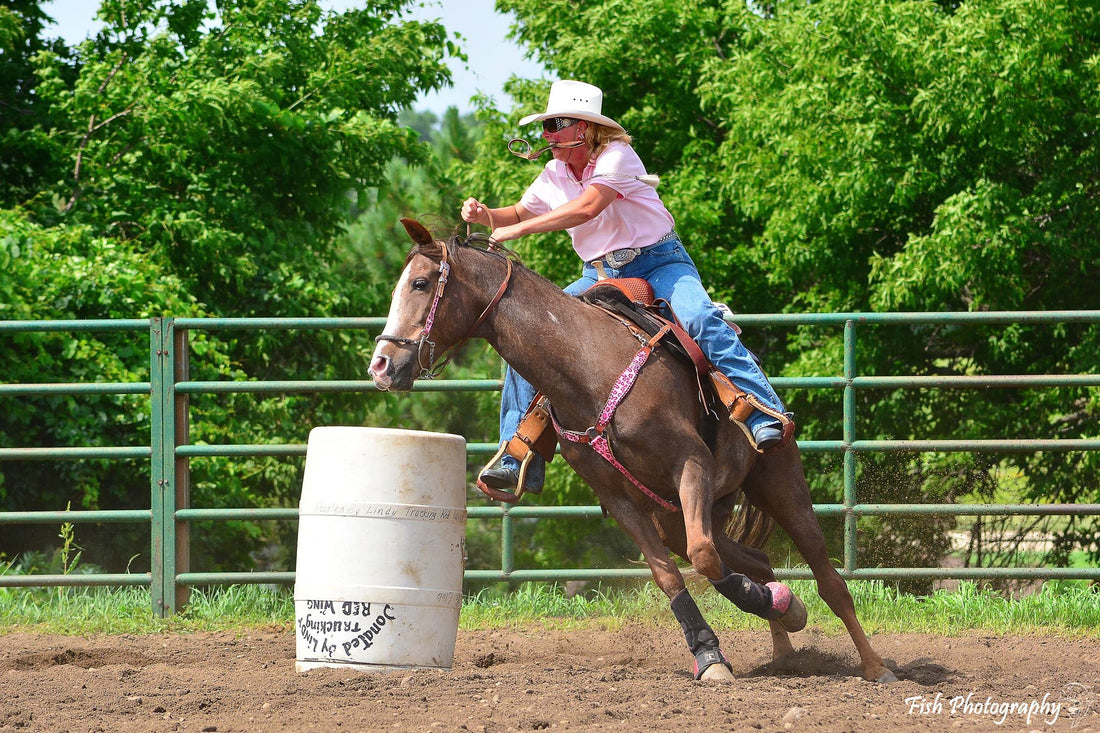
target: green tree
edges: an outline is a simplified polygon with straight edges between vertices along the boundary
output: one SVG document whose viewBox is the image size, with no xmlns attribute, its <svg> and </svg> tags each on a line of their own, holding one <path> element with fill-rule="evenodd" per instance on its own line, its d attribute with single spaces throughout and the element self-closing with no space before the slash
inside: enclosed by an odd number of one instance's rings
<svg viewBox="0 0 1100 733">
<path fill-rule="evenodd" d="M 107 24 L 98 37 L 80 47 L 80 77 L 72 87 L 59 78 L 60 58 L 48 53 L 39 57 L 39 95 L 58 121 L 52 135 L 63 142 L 71 173 L 38 198 L 40 217 L 68 223 L 87 223 L 112 236 L 135 241 L 150 254 L 165 258 L 192 294 L 216 314 L 324 312 L 350 297 L 328 284 L 309 292 L 304 283 L 325 284 L 324 266 L 350 208 L 349 194 L 382 182 L 386 162 L 396 154 L 420 162 L 428 153 L 409 130 L 396 124 L 396 111 L 412 103 L 419 91 L 437 88 L 450 78 L 443 62 L 448 45 L 440 25 L 397 21 L 403 2 L 380 2 L 341 14 L 323 13 L 315 0 L 221 3 L 213 16 L 204 0 L 175 3 L 104 0 L 98 17 Z"/>
<path fill-rule="evenodd" d="M 125 242 L 97 235 L 87 226 L 42 228 L 18 212 L 0 210 L 0 320 L 146 318 L 167 313 L 182 316 L 202 314 L 176 278 L 149 266 L 144 254 Z M 7 447 L 58 446 L 126 446 L 144 440 L 149 434 L 148 396 L 135 395 L 64 396 L 50 395 L 5 399 L 0 415 L 0 445 Z M 100 332 L 5 333 L 0 351 L 0 371 L 6 381 L 29 383 L 72 382 L 148 382 L 148 336 L 142 333 Z M 11 461 L 0 464 L 0 506 L 13 511 L 44 509 L 134 508 L 148 505 L 149 485 L 148 462 L 62 461 Z M 81 539 L 90 548 L 88 560 L 122 568 L 149 531 L 123 527 L 81 527 Z M 30 525 L 15 525 L 3 531 L 0 549 L 13 554 L 52 539 L 57 530 Z M 219 365 L 227 374 L 233 371 L 222 354 Z M 197 337 L 196 349 L 203 352 L 210 344 Z M 142 557 L 134 569 L 148 566 L 148 557 Z"/>
<path fill-rule="evenodd" d="M 0 207 L 12 206 L 32 196 L 45 181 L 53 180 L 61 173 L 55 145 L 44 132 L 50 128 L 50 108 L 37 97 L 38 79 L 34 62 L 38 54 L 49 51 L 61 59 L 70 53 L 60 41 L 49 42 L 43 39 L 42 33 L 49 20 L 37 0 L 10 0 L 0 10 L 0 151 Z M 71 81 L 73 73 L 70 67 L 61 72 Z"/>
<path fill-rule="evenodd" d="M 645 0 L 632 4 L 502 0 L 500 8 L 516 14 L 515 36 L 559 78 L 582 78 L 605 89 L 605 112 L 625 125 L 650 168 L 662 176 L 661 192 L 715 297 L 745 311 L 1065 309 L 1094 307 L 1090 294 L 1100 263 L 1096 232 L 1097 45 L 1100 23 L 1092 5 L 1051 5 L 1033 0 L 860 3 L 850 0 L 766 4 Z M 1098 328 L 1072 325 L 1056 329 L 1021 325 L 962 329 L 883 329 L 861 332 L 860 373 L 931 374 L 1096 373 Z M 861 394 L 861 438 L 1094 436 L 1099 407 L 1096 388 L 982 394 L 935 390 Z M 1023 495 L 1045 501 L 1097 501 L 1097 456 L 1085 453 L 1035 455 L 868 457 L 860 474 L 861 499 L 951 501 L 966 495 L 991 496 L 1008 468 L 1024 477 Z M 488 133 L 467 185 L 512 201 L 535 172 L 507 159 L 502 142 L 515 133 L 518 116 L 543 108 L 547 83 L 516 81 L 509 88 L 521 103 L 512 113 L 484 110 Z M 809 328 L 743 336 L 773 375 L 840 374 L 841 336 Z M 805 437 L 836 438 L 840 433 L 838 395 L 813 392 L 788 395 Z M 576 262 L 560 239 L 542 238 L 521 247 L 541 271 L 564 283 Z M 921 521 L 904 527 L 882 528 L 934 561 L 943 550 L 942 529 Z M 841 486 L 833 458 L 808 457 L 816 497 L 835 500 Z M 1095 522 L 1077 519 L 1064 532 L 1060 552 L 1096 533 Z"/>
<path fill-rule="evenodd" d="M 212 6 L 204 0 L 103 0 L 98 11 L 103 30 L 74 49 L 39 41 L 45 20 L 35 3 L 16 3 L 0 15 L 3 113 L 24 114 L 26 124 L 7 126 L 5 134 L 17 142 L 26 181 L 4 182 L 0 221 L 1 313 L 8 318 L 132 318 L 152 315 L 277 316 L 361 315 L 384 312 L 387 300 L 360 279 L 343 277 L 337 243 L 358 198 L 383 182 L 391 158 L 426 161 L 431 150 L 396 118 L 420 93 L 450 82 L 445 59 L 462 55 L 439 24 L 405 20 L 406 1 L 379 0 L 342 13 L 323 12 L 316 0 L 227 0 Z M 192 379 L 361 378 L 372 343 L 365 334 L 289 331 L 194 334 Z M 387 403 L 353 395 L 230 396 L 193 399 L 192 441 L 210 443 L 303 442 L 312 424 L 365 422 L 386 414 Z M 18 400 L 0 411 L 0 440 L 7 445 L 127 445 L 148 434 L 148 415 L 130 398 L 65 399 Z M 5 381 L 148 380 L 148 349 L 139 339 L 94 334 L 4 339 Z M 6 507 L 141 507 L 148 495 L 147 467 L 78 463 L 4 464 L 1 487 Z M 195 506 L 282 504 L 296 502 L 301 467 L 292 461 L 257 459 L 195 459 L 192 468 Z M 270 534 L 251 524 L 242 538 L 198 524 L 195 569 L 237 565 Z M 127 559 L 118 543 L 103 558 L 84 557 L 116 567 Z M 2 550 L 27 548 L 14 533 L 4 533 Z"/>
<path fill-rule="evenodd" d="M 353 211 L 354 218 L 335 245 L 344 260 L 345 273 L 368 282 L 380 299 L 388 299 L 393 283 L 402 267 L 411 243 L 400 221 L 402 217 L 416 217 L 434 229 L 437 236 L 449 236 L 456 233 L 457 212 L 462 198 L 450 171 L 472 161 L 475 151 L 473 143 L 479 132 L 479 125 L 471 116 L 464 117 L 452 106 L 445 113 L 442 122 L 431 112 L 404 111 L 398 119 L 401 124 L 418 132 L 421 138 L 431 146 L 431 155 L 425 160 L 411 160 L 402 155 L 395 155 L 387 164 L 383 180 L 365 191 Z"/>
<path fill-rule="evenodd" d="M 1100 269 L 1095 198 L 1097 186 L 1095 47 L 1100 31 L 1094 8 L 1013 1 L 964 2 L 952 13 L 932 3 L 890 3 L 874 8 L 842 0 L 779 8 L 775 20 L 749 19 L 743 52 L 727 61 L 711 60 L 700 93 L 705 109 L 727 122 L 729 133 L 718 150 L 720 168 L 733 172 L 721 190 L 722 198 L 762 223 L 753 252 L 768 268 L 768 285 L 808 310 L 1057 310 L 1092 307 L 1091 283 Z M 1062 389 L 1037 392 L 958 393 L 946 391 L 865 396 L 859 435 L 869 437 L 1083 437 L 1096 434 L 1097 390 Z M 1098 351 L 1080 349 L 1098 339 L 1096 326 L 1038 327 L 1023 325 L 967 329 L 883 329 L 860 354 L 863 373 L 971 374 L 1096 373 Z M 939 501 L 970 494 L 991 498 L 1007 465 L 1023 471 L 1026 498 L 1045 501 L 1096 501 L 1095 482 L 1096 455 L 1050 453 L 1028 456 L 931 456 L 913 460 L 880 459 L 881 468 L 894 463 L 893 480 L 868 470 L 862 492 L 872 500 L 894 495 Z M 1057 559 L 1095 531 L 1094 522 L 1075 520 L 1064 532 Z M 802 353 L 798 372 L 806 372 L 821 351 L 813 348 Z"/>
</svg>

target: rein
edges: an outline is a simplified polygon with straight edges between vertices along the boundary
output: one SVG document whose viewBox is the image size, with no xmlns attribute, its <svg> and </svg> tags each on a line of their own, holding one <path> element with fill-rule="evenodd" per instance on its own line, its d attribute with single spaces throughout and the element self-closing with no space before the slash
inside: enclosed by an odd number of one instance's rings
<svg viewBox="0 0 1100 733">
<path fill-rule="evenodd" d="M 446 242 L 440 240 L 440 244 L 442 252 L 439 277 L 433 299 L 425 323 L 417 339 L 413 339 L 385 334 L 381 334 L 375 338 L 376 342 L 388 341 L 400 345 L 415 345 L 417 349 L 417 360 L 421 370 L 418 379 L 436 379 L 450 361 L 450 355 L 468 341 L 487 318 L 489 314 L 502 298 L 510 283 L 513 271 L 511 259 L 505 257 L 507 268 L 505 277 L 496 293 L 480 314 L 466 336 L 461 339 L 449 349 L 449 353 L 433 368 L 436 344 L 429 339 L 438 307 L 443 297 L 451 269 Z M 424 345 L 428 345 L 428 359 L 424 360 Z"/>
</svg>

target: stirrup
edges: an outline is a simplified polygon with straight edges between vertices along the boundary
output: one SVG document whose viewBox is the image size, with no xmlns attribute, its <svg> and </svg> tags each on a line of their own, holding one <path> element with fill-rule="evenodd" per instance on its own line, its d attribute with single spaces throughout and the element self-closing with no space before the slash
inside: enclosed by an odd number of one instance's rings
<svg viewBox="0 0 1100 733">
<path fill-rule="evenodd" d="M 487 486 L 480 478 L 480 474 L 494 466 L 504 455 L 509 443 L 505 441 L 487 464 L 480 469 L 476 485 L 481 491 L 494 500 L 512 504 L 517 503 L 526 491 L 524 487 L 526 477 L 531 461 L 535 455 L 535 451 L 529 451 L 520 462 L 518 481 L 515 491 L 511 492 Z"/>
<path fill-rule="evenodd" d="M 735 386 L 730 378 L 713 367 L 708 375 L 720 401 L 727 411 L 730 418 L 745 434 L 751 446 L 759 453 L 765 453 L 756 444 L 753 434 L 746 424 L 753 412 L 758 411 L 776 419 L 781 425 L 783 436 L 777 444 L 768 448 L 769 452 L 787 443 L 796 431 L 792 413 L 779 411 L 771 407 L 755 396 Z"/>
</svg>

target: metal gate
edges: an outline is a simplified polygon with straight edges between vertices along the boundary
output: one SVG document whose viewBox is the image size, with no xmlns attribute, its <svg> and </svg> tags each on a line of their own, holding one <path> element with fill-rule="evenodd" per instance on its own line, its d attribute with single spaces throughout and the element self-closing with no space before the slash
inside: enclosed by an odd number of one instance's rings
<svg viewBox="0 0 1100 733">
<path fill-rule="evenodd" d="M 190 381 L 190 331 L 309 329 L 381 330 L 385 318 L 214 319 L 156 318 L 148 320 L 0 321 L 0 340 L 13 333 L 123 331 L 148 333 L 150 381 L 123 383 L 0 384 L 0 402 L 32 395 L 149 395 L 151 427 L 147 445 L 119 447 L 0 447 L 0 461 L 31 460 L 135 459 L 151 461 L 150 506 L 123 510 L 0 512 L 0 525 L 26 523 L 149 523 L 151 572 L 130 574 L 0 575 L 0 586 L 148 585 L 155 615 L 172 615 L 185 601 L 187 588 L 198 584 L 293 583 L 294 572 L 236 572 L 202 573 L 189 571 L 189 523 L 201 520 L 297 520 L 296 509 L 266 508 L 203 509 L 190 507 L 189 459 L 202 456 L 305 456 L 306 445 L 191 445 L 186 442 L 190 395 L 226 393 L 376 392 L 370 380 L 328 381 Z M 957 376 L 860 376 L 857 369 L 858 335 L 861 326 L 932 324 L 1054 324 L 1100 322 L 1100 311 L 1057 312 L 871 313 L 737 315 L 742 326 L 814 326 L 843 329 L 844 363 L 842 375 L 771 379 L 777 390 L 792 388 L 839 390 L 843 393 L 843 439 L 799 441 L 802 452 L 834 452 L 843 455 L 843 503 L 814 505 L 818 515 L 844 518 L 844 547 L 841 575 L 848 579 L 942 578 L 963 579 L 1016 578 L 1100 578 L 1100 568 L 860 568 L 855 533 L 860 517 L 894 515 L 1010 516 L 1015 515 L 1100 515 L 1100 504 L 876 504 L 860 502 L 855 486 L 858 455 L 871 452 L 1100 451 L 1100 438 L 1073 440 L 862 440 L 856 433 L 856 392 L 861 389 L 904 388 L 966 389 L 1100 386 L 1100 374 Z M 471 506 L 468 518 L 500 520 L 502 560 L 500 569 L 465 571 L 468 581 L 584 580 L 650 576 L 649 568 L 527 569 L 515 567 L 514 521 L 527 518 L 601 517 L 599 506 Z M 501 379 L 440 380 L 417 384 L 417 391 L 501 390 Z M 498 446 L 491 443 L 467 443 L 470 455 L 492 455 Z M 808 569 L 778 569 L 780 578 L 810 578 Z"/>
</svg>

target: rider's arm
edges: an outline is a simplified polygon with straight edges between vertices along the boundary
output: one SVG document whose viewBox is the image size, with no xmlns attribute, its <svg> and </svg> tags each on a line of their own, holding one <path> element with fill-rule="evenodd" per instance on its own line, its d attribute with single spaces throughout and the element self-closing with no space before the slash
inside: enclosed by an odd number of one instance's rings
<svg viewBox="0 0 1100 733">
<path fill-rule="evenodd" d="M 546 213 L 535 216 L 523 216 L 530 213 L 516 205 L 518 221 L 513 223 L 506 223 L 496 220 L 496 211 L 493 211 L 495 228 L 491 236 L 498 241 L 506 241 L 529 234 L 564 230 L 586 223 L 600 214 L 619 195 L 616 191 L 603 185 L 595 184 L 587 187 L 580 196 Z"/>
</svg>

